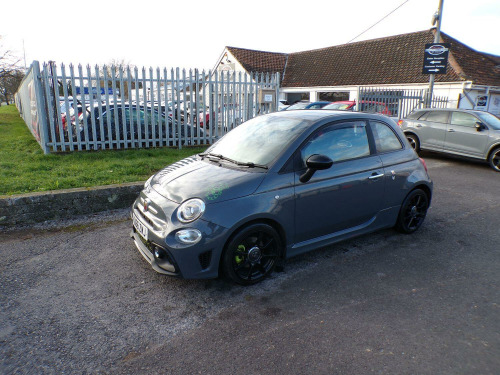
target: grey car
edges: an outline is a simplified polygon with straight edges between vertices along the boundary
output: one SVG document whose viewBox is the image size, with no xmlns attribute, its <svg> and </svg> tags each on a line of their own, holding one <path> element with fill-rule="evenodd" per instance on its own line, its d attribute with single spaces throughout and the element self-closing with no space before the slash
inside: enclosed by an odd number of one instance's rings
<svg viewBox="0 0 500 375">
<path fill-rule="evenodd" d="M 190 157 L 167 167 L 150 178 L 132 207 L 133 230 L 131 234 L 138 250 L 157 272 L 168 275 L 189 278 L 216 278 L 222 273 L 237 283 L 246 285 L 258 282 L 270 274 L 277 263 L 289 258 L 323 246 L 380 229 L 394 227 L 403 233 L 412 233 L 422 225 L 431 201 L 433 185 L 424 163 L 407 142 L 403 133 L 395 123 L 381 115 L 334 111 L 313 110 L 309 111 L 284 111 L 257 117 L 242 124 L 224 136 L 204 153 Z"/>
<path fill-rule="evenodd" d="M 448 153 L 486 161 L 495 171 L 500 172 L 500 119 L 488 112 L 456 109 L 421 109 L 413 112 L 405 119 L 400 121 L 400 125 L 410 143 L 416 151 L 427 150 Z"/>
</svg>

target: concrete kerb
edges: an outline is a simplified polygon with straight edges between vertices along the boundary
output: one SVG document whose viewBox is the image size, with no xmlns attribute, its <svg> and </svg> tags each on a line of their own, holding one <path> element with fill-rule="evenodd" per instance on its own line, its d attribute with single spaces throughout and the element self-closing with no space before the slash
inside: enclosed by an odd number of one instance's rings
<svg viewBox="0 0 500 375">
<path fill-rule="evenodd" d="M 91 188 L 80 188 L 7 196 L 0 196 L 0 228 L 7 228 L 19 225 L 26 225 L 35 224 L 51 220 L 55 220 L 73 218 L 77 216 L 130 207 L 143 187 L 145 183 L 127 183 L 95 187 Z"/>
</svg>

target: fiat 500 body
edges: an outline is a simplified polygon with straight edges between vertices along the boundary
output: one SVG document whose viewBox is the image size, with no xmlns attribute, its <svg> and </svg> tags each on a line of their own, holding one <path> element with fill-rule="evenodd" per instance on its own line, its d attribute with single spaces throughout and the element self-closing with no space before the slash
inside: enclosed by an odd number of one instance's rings
<svg viewBox="0 0 500 375">
<path fill-rule="evenodd" d="M 131 234 L 139 251 L 158 273 L 187 278 L 214 278 L 223 273 L 238 284 L 250 284 L 260 281 L 271 273 L 277 263 L 293 256 L 349 238 L 384 228 L 395 227 L 404 233 L 412 233 L 421 226 L 431 201 L 432 183 L 423 160 L 419 158 L 398 126 L 385 116 L 341 111 L 312 110 L 308 111 L 285 111 L 257 117 L 242 124 L 224 136 L 204 153 L 187 158 L 165 168 L 150 178 L 132 207 L 133 230 Z"/>
</svg>

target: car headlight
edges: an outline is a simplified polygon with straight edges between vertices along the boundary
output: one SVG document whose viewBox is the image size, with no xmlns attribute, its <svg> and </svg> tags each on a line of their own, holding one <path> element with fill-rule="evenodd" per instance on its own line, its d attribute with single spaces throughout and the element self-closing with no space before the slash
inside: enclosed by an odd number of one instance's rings
<svg viewBox="0 0 500 375">
<path fill-rule="evenodd" d="M 177 217 L 180 222 L 184 223 L 188 223 L 196 220 L 202 215 L 205 210 L 205 203 L 201 199 L 195 198 L 186 201 L 179 206 L 177 213 Z"/>
</svg>

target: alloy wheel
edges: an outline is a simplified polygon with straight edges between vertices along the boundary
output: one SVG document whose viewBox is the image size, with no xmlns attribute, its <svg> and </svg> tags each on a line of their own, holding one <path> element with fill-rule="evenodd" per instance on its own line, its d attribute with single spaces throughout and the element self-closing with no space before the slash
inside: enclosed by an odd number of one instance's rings
<svg viewBox="0 0 500 375">
<path fill-rule="evenodd" d="M 248 285 L 256 283 L 262 280 L 272 272 L 279 256 L 281 243 L 279 236 L 273 228 L 264 224 L 257 224 L 246 229 L 241 232 L 230 242 L 225 255 L 225 262 L 226 272 L 230 278 L 237 283 L 244 285 Z"/>
</svg>

